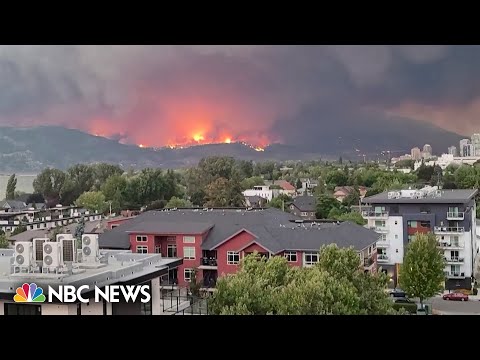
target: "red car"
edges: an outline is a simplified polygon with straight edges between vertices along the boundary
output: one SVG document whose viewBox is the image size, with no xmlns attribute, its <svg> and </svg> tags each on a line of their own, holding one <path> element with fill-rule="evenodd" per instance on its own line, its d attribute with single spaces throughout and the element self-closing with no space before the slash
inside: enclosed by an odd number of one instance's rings
<svg viewBox="0 0 480 360">
<path fill-rule="evenodd" d="M 443 300 L 462 301 L 468 301 L 469 299 L 468 295 L 466 295 L 462 293 L 451 293 L 443 295 Z"/>
</svg>

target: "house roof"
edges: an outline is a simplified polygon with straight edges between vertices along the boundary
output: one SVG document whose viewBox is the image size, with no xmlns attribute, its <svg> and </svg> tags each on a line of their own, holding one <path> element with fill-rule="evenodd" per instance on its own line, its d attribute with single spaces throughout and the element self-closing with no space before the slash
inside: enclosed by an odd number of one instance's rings
<svg viewBox="0 0 480 360">
<path fill-rule="evenodd" d="M 275 182 L 274 180 L 274 185 L 278 185 L 279 186 L 284 190 L 296 190 L 296 188 L 291 184 L 288 181 L 284 180 L 276 180 Z"/>
<path fill-rule="evenodd" d="M 302 196 L 298 196 L 293 200 L 292 204 L 296 207 L 301 211 L 310 212 L 314 212 L 316 209 L 316 198 L 313 196 L 308 196 L 304 195 Z"/>
<path fill-rule="evenodd" d="M 201 246 L 203 250 L 213 250 L 235 234 L 247 231 L 255 236 L 255 242 L 275 253 L 285 250 L 306 250 L 317 251 L 321 246 L 334 242 L 341 246 L 352 246 L 359 251 L 377 241 L 378 235 L 373 231 L 352 223 L 310 223 L 295 223 L 299 218 L 291 214 L 272 208 L 258 210 L 230 209 L 211 209 L 207 211 L 196 209 L 179 209 L 175 211 L 148 211 L 125 223 L 111 230 L 106 231 L 98 237 L 101 248 L 126 249 L 130 248 L 129 233 L 145 229 L 153 230 L 167 234 L 171 233 L 185 233 L 195 230 L 199 233 L 206 229 L 211 228 Z"/>
<path fill-rule="evenodd" d="M 9 208 L 18 210 L 22 210 L 26 208 L 27 206 L 24 202 L 15 200 L 2 200 L 4 201 L 0 201 L 0 207 L 3 208 Z"/>
</svg>

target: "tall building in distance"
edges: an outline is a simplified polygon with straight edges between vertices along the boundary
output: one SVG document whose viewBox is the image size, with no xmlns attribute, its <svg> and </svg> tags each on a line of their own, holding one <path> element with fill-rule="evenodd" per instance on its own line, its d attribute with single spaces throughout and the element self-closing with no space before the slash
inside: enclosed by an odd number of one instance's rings
<svg viewBox="0 0 480 360">
<path fill-rule="evenodd" d="M 431 145 L 427 144 L 425 144 L 423 148 L 422 157 L 426 159 L 431 158 L 432 154 L 432 149 Z"/>
<path fill-rule="evenodd" d="M 420 160 L 422 155 L 421 152 L 421 150 L 417 147 L 415 147 L 411 149 L 411 158 L 414 160 Z"/>
<path fill-rule="evenodd" d="M 448 147 L 448 154 L 453 155 L 455 158 L 457 155 L 457 148 L 455 146 L 452 146 Z"/>
<path fill-rule="evenodd" d="M 480 156 L 480 133 L 474 133 L 471 138 L 471 142 L 473 147 L 473 152 L 472 156 Z"/>
<path fill-rule="evenodd" d="M 472 156 L 471 151 L 472 144 L 470 139 L 461 139 L 459 143 L 459 152 L 460 156 L 464 157 L 468 156 Z"/>
</svg>

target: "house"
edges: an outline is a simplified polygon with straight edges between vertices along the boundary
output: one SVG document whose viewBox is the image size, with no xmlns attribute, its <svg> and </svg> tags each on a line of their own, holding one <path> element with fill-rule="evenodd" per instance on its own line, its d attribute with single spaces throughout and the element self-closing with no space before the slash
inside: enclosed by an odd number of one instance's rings
<svg viewBox="0 0 480 360">
<path fill-rule="evenodd" d="M 302 184 L 302 188 L 298 190 L 299 192 L 303 193 L 308 192 L 312 192 L 318 185 L 318 181 L 311 180 L 310 178 L 301 178 L 300 180 Z"/>
<path fill-rule="evenodd" d="M 378 262 L 383 271 L 391 275 L 394 280 L 394 287 L 397 282 L 399 264 L 402 264 L 406 245 L 412 240 L 417 233 L 432 233 L 436 235 L 439 249 L 444 253 L 446 261 L 445 274 L 445 286 L 447 290 L 462 289 L 470 289 L 475 279 L 475 258 L 478 251 L 476 236 L 476 208 L 475 197 L 478 191 L 474 189 L 456 190 L 442 190 L 435 187 L 426 187 L 419 190 L 403 190 L 386 192 L 364 198 L 361 202 L 371 206 L 371 210 L 364 211 L 362 215 L 368 222 L 366 226 L 374 230 L 381 236 L 381 240 L 377 243 Z"/>
<path fill-rule="evenodd" d="M 355 191 L 355 187 L 351 186 L 337 186 L 336 188 L 335 186 L 333 197 L 340 202 L 343 202 L 345 198 L 351 194 Z M 367 192 L 367 188 L 363 186 L 359 186 L 358 188 L 360 195 L 360 199 L 361 199 L 365 196 Z"/>
<path fill-rule="evenodd" d="M 257 208 L 261 208 L 265 207 L 268 201 L 264 198 L 259 196 L 246 196 L 245 198 L 245 202 L 247 207 Z"/>
<path fill-rule="evenodd" d="M 27 208 L 27 204 L 25 202 L 14 200 L 2 200 L 4 201 L 0 201 L 0 211 L 5 212 L 17 212 L 25 210 Z"/>
<path fill-rule="evenodd" d="M 279 190 L 272 190 L 269 185 L 260 185 L 258 186 L 254 186 L 253 189 L 249 189 L 245 190 L 242 194 L 246 197 L 251 197 L 256 196 L 261 197 L 265 199 L 269 202 L 279 193 Z"/>
<path fill-rule="evenodd" d="M 289 205 L 290 212 L 299 217 L 308 220 L 312 220 L 316 219 L 316 198 L 313 196 L 301 195 L 303 196 L 297 196 Z"/>
<path fill-rule="evenodd" d="M 183 264 L 169 272 L 169 282 L 181 285 L 188 284 L 196 268 L 196 278 L 201 281 L 204 288 L 213 288 L 219 276 L 236 272 L 240 261 L 243 257 L 255 251 L 267 257 L 276 256 L 285 256 L 291 266 L 313 266 L 318 260 L 320 246 L 335 243 L 341 247 L 355 247 L 367 271 L 376 271 L 376 242 L 380 236 L 373 231 L 349 222 L 340 223 L 336 222 L 330 223 L 305 222 L 294 215 L 272 208 L 259 210 L 231 209 L 197 209 L 187 208 L 176 210 L 148 211 L 109 231 L 104 232 L 99 238 L 100 247 L 106 249 L 129 249 L 138 253 L 161 253 L 165 258 L 178 257 L 183 259 Z"/>
<path fill-rule="evenodd" d="M 294 197 L 296 194 L 296 188 L 286 180 L 276 180 L 274 181 L 265 181 L 265 185 L 274 185 L 280 187 L 279 192 L 281 194 L 288 195 L 286 196 Z"/>
</svg>

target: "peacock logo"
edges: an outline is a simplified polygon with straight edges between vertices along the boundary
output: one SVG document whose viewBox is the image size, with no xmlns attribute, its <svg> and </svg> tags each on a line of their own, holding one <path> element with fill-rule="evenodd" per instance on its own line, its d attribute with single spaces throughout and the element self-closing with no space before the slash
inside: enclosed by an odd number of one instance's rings
<svg viewBox="0 0 480 360">
<path fill-rule="evenodd" d="M 14 302 L 45 302 L 46 298 L 41 287 L 37 287 L 36 283 L 24 283 L 22 286 L 17 288 L 14 297 Z"/>
</svg>

